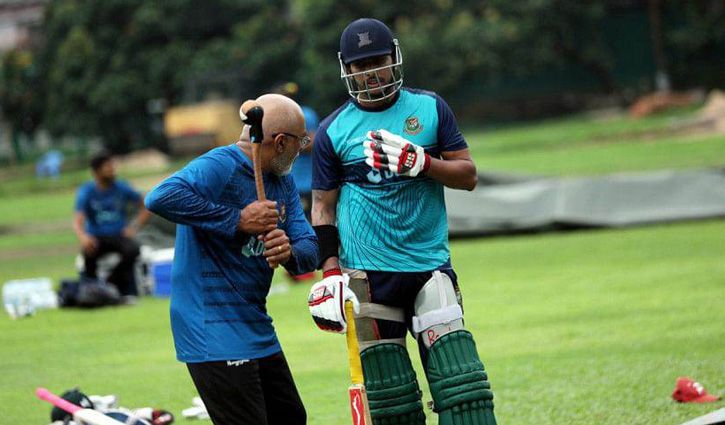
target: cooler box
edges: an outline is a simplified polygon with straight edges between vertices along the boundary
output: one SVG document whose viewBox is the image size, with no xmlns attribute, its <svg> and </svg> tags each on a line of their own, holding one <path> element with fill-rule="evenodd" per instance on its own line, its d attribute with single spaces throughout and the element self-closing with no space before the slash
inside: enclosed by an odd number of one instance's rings
<svg viewBox="0 0 725 425">
<path fill-rule="evenodd" d="M 153 280 L 153 293 L 155 296 L 166 297 L 171 295 L 171 272 L 174 255 L 174 249 L 172 248 L 155 251 L 149 255 L 150 263 L 150 275 Z"/>
</svg>

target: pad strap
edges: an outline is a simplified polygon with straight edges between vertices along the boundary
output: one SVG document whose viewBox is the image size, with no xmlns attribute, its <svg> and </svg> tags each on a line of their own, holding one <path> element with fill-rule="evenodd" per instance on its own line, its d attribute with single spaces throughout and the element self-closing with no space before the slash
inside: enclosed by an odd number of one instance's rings
<svg viewBox="0 0 725 425">
<path fill-rule="evenodd" d="M 415 333 L 419 333 L 433 326 L 447 324 L 459 319 L 463 319 L 463 312 L 461 307 L 457 304 L 448 306 L 417 316 L 412 316 L 412 328 Z"/>
<path fill-rule="evenodd" d="M 359 317 L 367 317 L 403 323 L 405 322 L 403 310 L 400 308 L 391 307 L 379 304 L 362 302 L 364 303 L 360 303 L 360 312 L 354 316 Z"/>
<path fill-rule="evenodd" d="M 312 226 L 315 232 L 318 240 L 319 258 L 318 269 L 321 269 L 323 263 L 330 257 L 339 257 L 339 235 L 337 227 L 333 225 L 319 225 L 317 226 Z"/>
<path fill-rule="evenodd" d="M 359 341 L 359 350 L 362 351 L 366 349 L 377 345 L 384 344 L 395 344 L 400 345 L 404 347 L 406 346 L 406 342 L 405 338 L 392 338 L 390 339 L 384 339 L 365 341 Z"/>
</svg>

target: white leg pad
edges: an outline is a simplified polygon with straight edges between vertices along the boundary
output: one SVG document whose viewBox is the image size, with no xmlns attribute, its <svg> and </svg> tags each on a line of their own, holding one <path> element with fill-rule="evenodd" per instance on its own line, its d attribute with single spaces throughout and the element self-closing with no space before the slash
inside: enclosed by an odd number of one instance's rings
<svg viewBox="0 0 725 425">
<path fill-rule="evenodd" d="M 414 303 L 415 316 L 411 319 L 413 331 L 417 338 L 422 335 L 422 341 L 428 349 L 437 339 L 446 334 L 454 331 L 463 329 L 463 312 L 457 301 L 457 296 L 452 282 L 449 276 L 439 271 L 434 271 L 430 280 L 426 283 L 418 294 Z"/>
</svg>

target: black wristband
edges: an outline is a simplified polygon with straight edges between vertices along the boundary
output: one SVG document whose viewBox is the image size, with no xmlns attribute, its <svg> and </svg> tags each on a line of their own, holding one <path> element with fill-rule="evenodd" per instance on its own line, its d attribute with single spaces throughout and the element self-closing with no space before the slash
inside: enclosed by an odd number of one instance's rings
<svg viewBox="0 0 725 425">
<path fill-rule="evenodd" d="M 333 225 L 319 225 L 313 227 L 318 239 L 319 258 L 318 269 L 322 269 L 322 265 L 329 257 L 339 257 L 339 236 L 337 227 Z"/>
</svg>

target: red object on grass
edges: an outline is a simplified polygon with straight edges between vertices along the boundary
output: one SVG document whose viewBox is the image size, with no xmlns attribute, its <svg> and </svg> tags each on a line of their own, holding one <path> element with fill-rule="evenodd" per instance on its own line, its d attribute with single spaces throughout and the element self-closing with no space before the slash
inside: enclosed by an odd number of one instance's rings
<svg viewBox="0 0 725 425">
<path fill-rule="evenodd" d="M 708 395 L 706 391 L 702 385 L 688 377 L 680 377 L 677 382 L 676 387 L 672 395 L 673 399 L 679 402 L 687 403 L 689 402 L 702 403 L 720 400 L 721 396 Z"/>
</svg>

